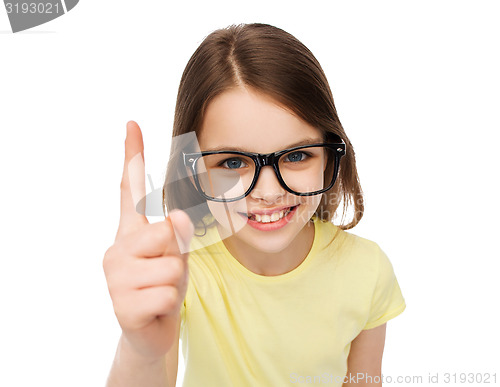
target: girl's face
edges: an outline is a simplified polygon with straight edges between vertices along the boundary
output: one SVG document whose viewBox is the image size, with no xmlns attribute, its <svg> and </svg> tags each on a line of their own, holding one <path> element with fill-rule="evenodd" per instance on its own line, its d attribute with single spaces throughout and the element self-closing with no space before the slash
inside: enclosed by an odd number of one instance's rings
<svg viewBox="0 0 500 387">
<path fill-rule="evenodd" d="M 299 196 L 289 193 L 280 184 L 271 165 L 262 168 L 257 183 L 248 196 L 238 201 L 224 203 L 208 201 L 208 205 L 212 214 L 217 221 L 220 233 L 235 249 L 240 248 L 257 253 L 276 253 L 291 247 L 296 243 L 304 243 L 305 234 L 309 240 L 311 233 L 309 221 L 321 201 L 321 195 L 309 196 Z M 248 89 L 238 87 L 218 95 L 208 106 L 198 138 L 201 151 L 218 150 L 240 150 L 257 153 L 270 153 L 289 148 L 301 141 L 323 142 L 322 132 L 303 121 L 267 96 Z M 278 212 L 297 206 L 291 213 L 275 223 L 264 223 L 250 222 L 246 215 L 265 211 Z"/>
</svg>

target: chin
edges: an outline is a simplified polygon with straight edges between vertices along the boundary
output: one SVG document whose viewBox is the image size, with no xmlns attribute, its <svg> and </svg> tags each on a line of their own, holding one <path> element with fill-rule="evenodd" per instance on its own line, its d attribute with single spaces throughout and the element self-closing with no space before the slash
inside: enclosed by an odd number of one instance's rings
<svg viewBox="0 0 500 387">
<path fill-rule="evenodd" d="M 294 238 L 287 239 L 277 238 L 267 239 L 269 238 L 261 238 L 258 240 L 254 238 L 250 235 L 243 233 L 238 235 L 233 236 L 232 239 L 228 239 L 229 243 L 234 246 L 238 246 L 239 249 L 243 249 L 250 254 L 254 253 L 260 256 L 264 255 L 269 255 L 269 257 L 283 253 L 290 245 Z"/>
</svg>

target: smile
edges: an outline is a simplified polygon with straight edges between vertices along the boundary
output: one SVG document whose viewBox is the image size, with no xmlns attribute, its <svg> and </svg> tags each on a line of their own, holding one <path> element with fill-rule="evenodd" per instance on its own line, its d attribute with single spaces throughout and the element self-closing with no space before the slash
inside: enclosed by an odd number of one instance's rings
<svg viewBox="0 0 500 387">
<path fill-rule="evenodd" d="M 290 207 L 281 210 L 270 214 L 266 214 L 240 213 L 239 214 L 247 219 L 248 224 L 255 228 L 263 230 L 268 230 L 280 228 L 286 224 L 287 224 L 290 219 L 293 215 L 298 205 Z"/>
</svg>

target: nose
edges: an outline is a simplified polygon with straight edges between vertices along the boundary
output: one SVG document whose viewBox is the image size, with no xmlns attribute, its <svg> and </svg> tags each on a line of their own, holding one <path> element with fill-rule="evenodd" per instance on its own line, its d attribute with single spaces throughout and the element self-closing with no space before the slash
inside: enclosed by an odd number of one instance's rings
<svg viewBox="0 0 500 387">
<path fill-rule="evenodd" d="M 254 199 L 259 200 L 260 199 L 270 203 L 276 202 L 280 198 L 286 194 L 286 192 L 279 182 L 277 177 L 272 166 L 265 166 L 261 168 L 256 184 L 253 189 L 250 193 L 250 197 Z"/>
</svg>

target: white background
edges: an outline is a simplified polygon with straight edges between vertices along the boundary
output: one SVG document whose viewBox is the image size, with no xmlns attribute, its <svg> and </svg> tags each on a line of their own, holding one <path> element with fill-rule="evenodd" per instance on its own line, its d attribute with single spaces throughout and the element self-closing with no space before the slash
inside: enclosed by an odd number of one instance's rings
<svg viewBox="0 0 500 387">
<path fill-rule="evenodd" d="M 423 376 L 425 386 L 429 374 L 438 374 L 442 385 L 445 372 L 496 373 L 500 383 L 498 314 L 499 232 L 498 175 L 500 144 L 499 7 L 495 1 L 312 1 L 184 2 L 115 0 L 101 1 L 83 0 L 65 16 L 25 32 L 12 34 L 4 8 L 0 6 L 0 162 L 1 168 L 0 213 L 0 386 L 104 386 L 120 333 L 101 266 L 105 250 L 113 243 L 119 216 L 119 186 L 122 170 L 126 121 L 135 119 L 143 129 L 147 173 L 152 175 L 156 188 L 161 184 L 167 162 L 177 87 L 185 64 L 206 35 L 218 28 L 244 22 L 265 22 L 287 30 L 308 46 L 321 63 L 331 85 L 340 119 L 354 145 L 360 178 L 366 197 L 366 212 L 361 224 L 350 232 L 377 241 L 391 259 L 408 306 L 405 312 L 388 323 L 383 372 L 387 376 Z"/>
</svg>

